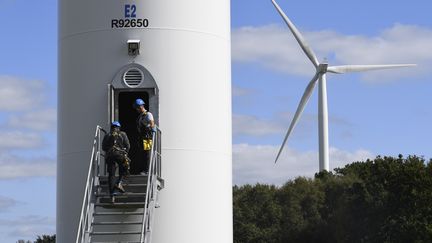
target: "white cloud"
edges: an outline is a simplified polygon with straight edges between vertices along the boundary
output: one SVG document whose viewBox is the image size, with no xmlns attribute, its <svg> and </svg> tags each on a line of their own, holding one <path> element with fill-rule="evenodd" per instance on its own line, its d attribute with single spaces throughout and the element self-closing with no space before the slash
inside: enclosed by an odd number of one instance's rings
<svg viewBox="0 0 432 243">
<path fill-rule="evenodd" d="M 276 115 L 269 119 L 264 119 L 253 115 L 233 114 L 232 118 L 233 128 L 233 135 L 261 136 L 276 135 L 284 136 L 287 131 L 292 120 L 293 113 L 288 112 L 284 112 Z M 291 136 L 306 136 L 313 130 L 318 127 L 318 118 L 316 114 L 312 114 L 306 113 L 301 116 Z M 332 125 L 336 125 L 342 127 L 351 127 L 352 125 L 350 122 L 342 118 L 331 115 L 329 117 L 329 121 Z M 292 107 L 293 111 L 296 107 Z"/>
<path fill-rule="evenodd" d="M 48 86 L 46 82 L 35 80 L 26 80 L 14 77 L 4 75 L 0 77 L 0 114 L 5 122 L 1 124 L 0 137 L 0 179 L 7 179 L 27 177 L 54 176 L 56 171 L 55 166 L 55 161 L 48 156 L 31 155 L 40 152 L 35 149 L 40 149 L 49 145 L 45 139 L 47 135 L 54 136 L 50 132 L 55 131 L 56 125 L 56 110 L 52 108 L 48 108 L 45 103 L 45 99 L 48 95 Z M 18 151 L 24 156 L 20 156 L 15 155 Z"/>
<path fill-rule="evenodd" d="M 12 231 L 7 234 L 12 237 L 36 238 L 37 235 L 50 235 L 55 233 L 55 218 L 48 217 L 44 216 L 31 215 L 27 215 L 27 216 L 15 219 L 0 219 L 0 225 L 12 228 Z"/>
<path fill-rule="evenodd" d="M 46 89 L 46 85 L 42 81 L 34 80 L 28 80 L 20 79 L 15 77 L 7 76 L 0 76 L 0 111 L 16 111 L 29 110 L 39 106 L 45 98 Z"/>
<path fill-rule="evenodd" d="M 234 61 L 245 62 L 256 62 L 266 67 L 295 74 L 307 75 L 313 73 L 313 66 L 305 61 L 307 60 L 293 38 L 287 31 L 276 25 L 268 25 L 270 26 L 256 27 L 245 27 L 232 31 L 232 57 Z"/>
<path fill-rule="evenodd" d="M 245 96 L 253 94 L 255 92 L 251 89 L 238 87 L 239 86 L 233 86 L 232 89 L 232 96 L 236 97 L 241 96 Z"/>
<path fill-rule="evenodd" d="M 241 135 L 262 136 L 282 133 L 287 129 L 282 125 L 277 121 L 272 121 L 261 119 L 255 116 L 245 115 L 233 114 L 233 135 Z"/>
<path fill-rule="evenodd" d="M 43 146 L 44 142 L 41 135 L 36 133 L 31 132 L 13 131 L 0 131 L 0 151 L 2 150 L 19 149 L 28 149 L 39 148 Z"/>
<path fill-rule="evenodd" d="M 25 225 L 54 225 L 55 223 L 55 219 L 50 217 L 45 216 L 33 215 L 27 215 L 24 217 L 17 218 L 11 219 L 0 219 L 0 225 L 8 226 Z"/>
<path fill-rule="evenodd" d="M 7 125 L 11 127 L 18 128 L 27 128 L 33 130 L 42 131 L 51 130 L 51 131 L 56 129 L 57 114 L 55 109 L 51 108 L 47 108 L 47 109 L 25 113 L 20 115 L 10 115 Z"/>
<path fill-rule="evenodd" d="M 381 64 L 404 63 L 416 63 L 420 65 L 415 68 L 398 69 L 397 72 L 389 71 L 370 72 L 362 74 L 363 80 L 379 82 L 406 77 L 414 77 L 423 76 L 430 72 L 429 66 L 432 62 L 432 30 L 426 28 L 397 24 L 391 28 L 385 30 L 378 36 L 373 37 L 363 36 L 347 36 L 331 31 L 302 32 L 305 38 L 320 59 L 327 56 L 332 65 L 359 64 Z M 239 62 L 254 62 L 271 69 L 291 74 L 311 77 L 313 73 L 313 66 L 304 54 L 289 30 L 284 26 L 269 25 L 258 27 L 245 27 L 234 30 L 232 36 L 232 48 L 233 60 Z"/>
<path fill-rule="evenodd" d="M 14 199 L 2 196 L 0 196 L 0 212 L 3 211 L 4 211 L 16 205 L 18 202 L 15 200 Z"/>
<path fill-rule="evenodd" d="M 314 151 L 300 152 L 286 147 L 280 157 L 277 164 L 273 164 L 279 148 L 278 146 L 268 145 L 235 144 L 233 147 L 233 183 L 237 185 L 263 183 L 280 185 L 299 176 L 313 177 L 318 170 L 318 152 Z M 330 148 L 330 169 L 336 168 L 355 161 L 362 161 L 368 158 L 376 157 L 369 151 L 360 149 L 353 152 L 345 151 L 335 148 Z"/>
<path fill-rule="evenodd" d="M 11 179 L 27 177 L 35 177 L 56 176 L 56 167 L 55 160 L 51 158 L 47 158 L 39 157 L 28 159 L 7 154 L 0 154 L 0 179 Z"/>
</svg>

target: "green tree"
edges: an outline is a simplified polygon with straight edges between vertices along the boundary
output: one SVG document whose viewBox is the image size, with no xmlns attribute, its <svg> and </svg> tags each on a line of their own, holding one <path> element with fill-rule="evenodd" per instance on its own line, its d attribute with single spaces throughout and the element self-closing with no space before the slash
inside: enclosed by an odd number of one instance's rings
<svg viewBox="0 0 432 243">
<path fill-rule="evenodd" d="M 258 184 L 254 186 L 247 185 L 242 187 L 234 187 L 233 189 L 234 215 L 235 243 L 254 243 L 269 242 L 267 243 L 279 242 L 281 215 L 281 207 L 277 204 L 276 195 L 277 187 Z"/>
<path fill-rule="evenodd" d="M 280 242 L 317 242 L 320 234 L 318 233 L 323 223 L 321 213 L 324 201 L 324 195 L 321 189 L 321 184 L 317 183 L 310 179 L 299 177 L 293 181 L 289 181 L 279 189 L 278 203 L 281 207 L 283 212 Z"/>
<path fill-rule="evenodd" d="M 37 236 L 37 238 L 35 242 L 33 243 L 55 243 L 56 241 L 56 235 L 44 235 L 40 236 Z"/>
<path fill-rule="evenodd" d="M 373 160 L 355 162 L 330 172 L 317 173 L 314 179 L 299 178 L 289 181 L 280 187 L 258 184 L 254 186 L 248 185 L 234 188 L 234 242 L 239 243 L 260 242 L 264 243 L 271 242 L 287 243 L 292 242 L 421 242 L 432 242 L 432 159 L 427 162 L 422 157 L 412 156 L 404 157 L 400 155 L 396 157 L 377 157 Z"/>
<path fill-rule="evenodd" d="M 431 206 L 432 194 L 431 171 L 427 169 L 429 165 L 426 164 L 424 159 L 416 156 L 409 156 L 405 159 L 401 154 L 398 158 L 390 157 L 382 157 L 378 156 L 375 160 L 369 160 L 363 163 L 354 163 L 346 166 L 346 168 L 335 170 L 343 176 L 352 175 L 359 177 L 362 181 L 354 184 L 353 188 L 349 195 L 351 199 L 349 202 L 350 211 L 350 215 L 361 214 L 366 216 L 360 218 L 363 223 L 363 227 L 354 227 L 361 230 L 363 236 L 362 240 L 370 242 L 431 242 L 432 229 Z"/>
</svg>

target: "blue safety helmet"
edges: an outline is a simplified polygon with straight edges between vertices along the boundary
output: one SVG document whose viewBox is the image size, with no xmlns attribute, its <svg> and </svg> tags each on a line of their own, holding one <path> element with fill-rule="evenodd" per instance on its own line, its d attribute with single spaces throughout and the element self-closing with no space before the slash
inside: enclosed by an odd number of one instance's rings
<svg viewBox="0 0 432 243">
<path fill-rule="evenodd" d="M 111 123 L 111 127 L 121 127 L 120 123 L 118 121 L 114 121 Z"/>
<path fill-rule="evenodd" d="M 134 108 L 136 108 L 145 104 L 145 102 L 143 100 L 139 98 L 140 99 L 136 99 L 133 105 Z"/>
</svg>

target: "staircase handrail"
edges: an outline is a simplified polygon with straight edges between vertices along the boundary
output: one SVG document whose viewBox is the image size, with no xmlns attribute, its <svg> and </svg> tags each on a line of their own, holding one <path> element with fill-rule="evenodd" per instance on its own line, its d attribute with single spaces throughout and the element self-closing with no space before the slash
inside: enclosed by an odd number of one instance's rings
<svg viewBox="0 0 432 243">
<path fill-rule="evenodd" d="M 89 214 L 91 205 L 93 186 L 99 181 L 95 180 L 99 175 L 100 171 L 99 170 L 101 158 L 101 132 L 104 132 L 106 135 L 106 132 L 101 126 L 97 125 L 95 133 L 94 138 L 89 166 L 87 178 L 82 204 L 81 213 L 79 222 L 78 227 L 76 239 L 76 243 L 84 242 L 87 231 L 85 230 L 91 225 L 91 221 L 89 224 Z"/>
<path fill-rule="evenodd" d="M 155 125 L 155 132 L 153 132 L 152 137 L 151 153 L 149 163 L 147 183 L 144 206 L 144 214 L 142 224 L 140 242 L 142 243 L 146 241 L 145 231 L 149 228 L 149 224 L 152 216 L 149 211 L 150 200 L 154 200 L 155 187 L 156 179 L 161 177 L 161 145 L 160 141 L 161 135 L 161 130 Z"/>
</svg>

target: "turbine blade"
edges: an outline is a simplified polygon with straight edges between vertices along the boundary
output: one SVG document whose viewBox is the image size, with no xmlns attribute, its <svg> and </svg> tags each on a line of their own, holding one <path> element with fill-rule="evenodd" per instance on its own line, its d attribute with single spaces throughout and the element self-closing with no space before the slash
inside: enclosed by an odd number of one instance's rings
<svg viewBox="0 0 432 243">
<path fill-rule="evenodd" d="M 275 160 L 275 164 L 276 163 L 280 155 L 289 136 L 296 124 L 306 105 L 313 91 L 318 79 L 321 74 L 317 73 L 315 75 L 309 83 L 306 88 L 300 102 L 298 106 L 295 114 L 292 120 L 279 151 Z"/>
<path fill-rule="evenodd" d="M 301 34 L 295 26 L 285 14 L 276 2 L 275 0 L 271 0 L 276 9 L 284 20 L 293 34 L 300 46 L 307 56 L 311 61 L 315 67 L 318 67 L 319 63 L 315 54 L 313 51 L 306 42 L 302 35 Z"/>
<path fill-rule="evenodd" d="M 375 70 L 390 69 L 394 68 L 411 67 L 416 66 L 416 64 L 391 64 L 389 65 L 351 65 L 335 66 L 331 66 L 327 68 L 327 71 L 333 73 L 341 74 L 349 72 L 353 72 L 368 71 Z"/>
</svg>

